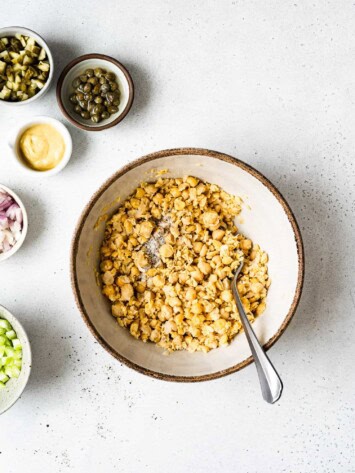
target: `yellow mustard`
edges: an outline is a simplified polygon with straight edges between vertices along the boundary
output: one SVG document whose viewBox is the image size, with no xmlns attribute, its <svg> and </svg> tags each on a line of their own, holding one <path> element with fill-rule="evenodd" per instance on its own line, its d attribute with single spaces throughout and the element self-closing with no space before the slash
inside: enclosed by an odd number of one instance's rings
<svg viewBox="0 0 355 473">
<path fill-rule="evenodd" d="M 22 157 L 26 165 L 37 171 L 46 171 L 54 168 L 59 164 L 63 157 L 65 152 L 65 143 L 62 136 L 53 126 L 46 124 L 36 124 L 26 129 L 20 138 L 19 145 Z"/>
</svg>

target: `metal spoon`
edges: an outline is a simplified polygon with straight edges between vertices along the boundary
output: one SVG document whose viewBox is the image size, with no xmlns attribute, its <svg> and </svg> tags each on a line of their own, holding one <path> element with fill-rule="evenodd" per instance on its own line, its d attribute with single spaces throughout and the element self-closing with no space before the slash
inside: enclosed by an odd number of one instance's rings
<svg viewBox="0 0 355 473">
<path fill-rule="evenodd" d="M 232 290 L 236 303 L 240 317 L 255 363 L 264 400 L 269 403 L 275 403 L 281 396 L 283 388 L 282 382 L 279 376 L 265 352 L 259 342 L 246 315 L 237 288 L 237 278 L 243 266 L 244 262 L 242 261 L 235 274 L 232 283 Z"/>
</svg>

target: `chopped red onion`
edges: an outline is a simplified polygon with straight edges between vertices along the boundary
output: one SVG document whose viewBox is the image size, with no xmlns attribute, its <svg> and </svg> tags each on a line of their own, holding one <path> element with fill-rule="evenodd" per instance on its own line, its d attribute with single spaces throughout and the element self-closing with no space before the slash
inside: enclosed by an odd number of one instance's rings
<svg viewBox="0 0 355 473">
<path fill-rule="evenodd" d="M 11 196 L 2 190 L 0 190 L 0 254 L 9 251 L 16 243 L 20 239 L 22 230 L 23 217 L 21 209 Z"/>
</svg>

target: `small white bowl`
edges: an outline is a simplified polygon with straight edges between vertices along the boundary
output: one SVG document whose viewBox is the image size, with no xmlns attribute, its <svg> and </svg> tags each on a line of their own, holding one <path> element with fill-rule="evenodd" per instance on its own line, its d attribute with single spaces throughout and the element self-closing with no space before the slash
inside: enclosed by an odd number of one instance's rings
<svg viewBox="0 0 355 473">
<path fill-rule="evenodd" d="M 0 253 L 0 263 L 4 261 L 13 255 L 19 250 L 23 243 L 26 237 L 28 228 L 28 219 L 26 210 L 23 203 L 16 193 L 4 185 L 0 184 L 0 190 L 3 190 L 12 197 L 21 209 L 23 217 L 23 225 L 21 233 L 21 237 L 12 248 L 8 251 L 4 253 Z"/>
<path fill-rule="evenodd" d="M 134 99 L 134 87 L 132 79 L 128 71 L 122 64 L 112 57 L 100 54 L 88 54 L 79 57 L 70 62 L 64 69 L 59 78 L 56 91 L 58 104 L 65 117 L 74 125 L 86 131 L 100 131 L 114 126 L 124 119 L 131 107 Z M 84 72 L 87 68 L 101 68 L 113 73 L 116 75 L 120 92 L 120 103 L 118 112 L 110 116 L 110 118 L 103 120 L 97 124 L 83 118 L 74 112 L 74 105 L 70 102 L 69 97 L 74 91 L 72 84 L 73 80 Z"/>
<path fill-rule="evenodd" d="M 4 307 L 0 305 L 0 318 L 3 318 L 9 321 L 17 335 L 17 336 L 21 343 L 22 347 L 22 366 L 19 378 L 16 379 L 12 378 L 6 384 L 5 389 L 0 390 L 0 414 L 4 413 L 7 410 L 19 399 L 27 384 L 30 375 L 32 362 L 32 357 L 30 343 L 23 327 L 13 314 L 12 314 Z"/>
<path fill-rule="evenodd" d="M 46 43 L 42 37 L 35 32 L 29 29 L 23 27 L 15 26 L 0 28 L 0 37 L 14 36 L 18 33 L 22 35 L 27 36 L 34 38 L 38 45 L 45 49 L 48 59 L 50 66 L 49 75 L 45 84 L 43 88 L 37 93 L 32 97 L 24 101 L 15 102 L 11 102 L 3 100 L 0 100 L 0 104 L 3 104 L 11 106 L 20 106 L 31 103 L 43 96 L 47 92 L 49 88 L 53 78 L 54 68 L 54 63 L 52 55 L 47 43 Z"/>
<path fill-rule="evenodd" d="M 57 174 L 66 166 L 70 159 L 72 152 L 72 139 L 70 134 L 66 127 L 59 121 L 50 117 L 42 116 L 38 116 L 22 122 L 14 129 L 12 137 L 8 143 L 16 162 L 20 168 L 29 174 L 36 176 L 51 176 Z M 59 164 L 52 169 L 45 171 L 39 171 L 32 169 L 23 162 L 19 148 L 19 141 L 24 131 L 35 124 L 47 124 L 53 126 L 63 137 L 65 144 L 65 152 L 63 157 Z"/>
</svg>

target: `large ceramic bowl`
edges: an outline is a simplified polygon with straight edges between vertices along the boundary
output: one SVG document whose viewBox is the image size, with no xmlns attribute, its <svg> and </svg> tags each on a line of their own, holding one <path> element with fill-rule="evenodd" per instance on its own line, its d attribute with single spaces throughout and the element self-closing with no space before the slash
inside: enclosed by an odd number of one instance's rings
<svg viewBox="0 0 355 473">
<path fill-rule="evenodd" d="M 17 379 L 13 378 L 6 383 L 5 388 L 0 390 L 0 414 L 4 413 L 7 410 L 20 398 L 27 384 L 31 370 L 32 358 L 30 344 L 24 328 L 13 314 L 9 312 L 6 308 L 0 305 L 0 318 L 3 318 L 9 321 L 16 333 L 19 340 L 20 340 L 22 347 L 22 366 L 20 374 Z"/>
<path fill-rule="evenodd" d="M 73 240 L 71 266 L 72 284 L 78 307 L 89 329 L 103 347 L 116 358 L 142 373 L 166 380 L 181 381 L 202 381 L 216 378 L 235 372 L 252 362 L 245 334 L 239 333 L 228 347 L 212 350 L 208 353 L 174 352 L 168 356 L 164 355 L 164 350 L 151 343 L 144 343 L 133 338 L 127 329 L 121 328 L 111 315 L 109 303 L 101 293 L 96 281 L 95 270 L 99 263 L 99 248 L 103 238 L 105 224 L 102 215 L 106 212 L 113 213 L 119 207 L 118 196 L 123 201 L 144 180 L 152 179 L 155 170 L 168 169 L 167 177 L 178 177 L 193 175 L 222 187 L 227 192 L 244 197 L 247 204 L 242 214 L 244 223 L 238 223 L 238 228 L 263 248 L 269 254 L 269 272 L 272 282 L 267 298 L 267 308 L 263 315 L 257 318 L 253 326 L 257 336 L 267 350 L 280 338 L 294 314 L 301 295 L 304 273 L 304 258 L 302 240 L 298 226 L 290 208 L 276 188 L 260 173 L 246 164 L 228 155 L 201 149 L 184 148 L 161 151 L 144 157 L 124 167 L 109 179 L 94 195 L 82 213 Z"/>
</svg>

